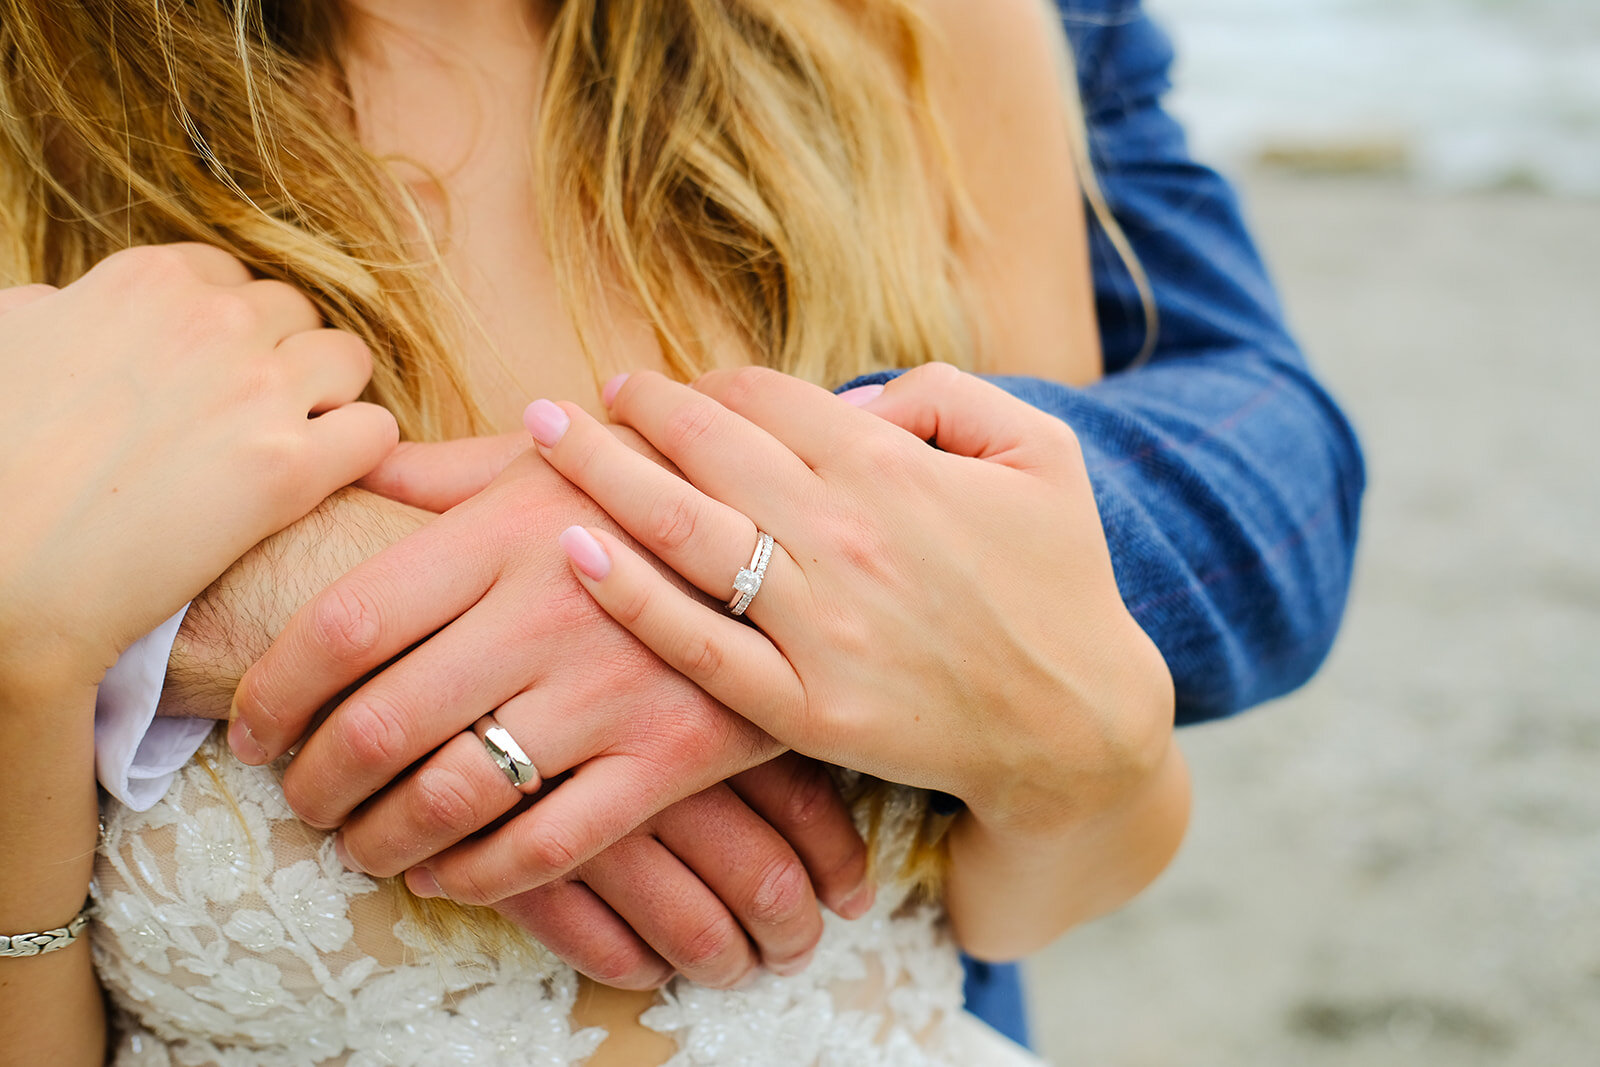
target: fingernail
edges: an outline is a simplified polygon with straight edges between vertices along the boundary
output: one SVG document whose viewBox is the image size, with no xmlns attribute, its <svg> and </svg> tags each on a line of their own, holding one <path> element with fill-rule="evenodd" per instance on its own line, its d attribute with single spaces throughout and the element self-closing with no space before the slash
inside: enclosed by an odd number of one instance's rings
<svg viewBox="0 0 1600 1067">
<path fill-rule="evenodd" d="M 839 394 L 838 398 L 859 407 L 867 404 L 878 397 L 884 390 L 885 386 L 880 384 L 875 384 L 856 387 Z"/>
<path fill-rule="evenodd" d="M 233 752 L 240 761 L 250 765 L 259 765 L 267 762 L 267 751 L 254 737 L 245 721 L 235 718 L 228 730 L 228 742 Z"/>
<path fill-rule="evenodd" d="M 602 392 L 602 401 L 607 407 L 611 406 L 621 388 L 630 375 L 626 372 L 617 375 L 610 379 L 604 386 Z"/>
<path fill-rule="evenodd" d="M 408 890 L 415 896 L 421 898 L 435 898 L 445 896 L 434 876 L 425 868 L 418 867 L 409 869 L 404 876 Z"/>
<path fill-rule="evenodd" d="M 560 440 L 570 425 L 570 420 L 563 410 L 548 399 L 538 399 L 528 405 L 523 414 L 524 425 L 537 442 L 546 447 L 554 447 Z"/>
<path fill-rule="evenodd" d="M 358 873 L 367 873 L 361 866 L 354 861 L 347 849 L 343 840 L 342 834 L 336 834 L 333 840 L 333 847 L 337 857 L 342 866 L 347 870 Z"/>
<path fill-rule="evenodd" d="M 583 526 L 575 525 L 566 529 L 558 538 L 560 545 L 580 571 L 592 580 L 599 581 L 607 577 L 611 568 L 611 562 L 604 549 L 596 539 Z"/>
<path fill-rule="evenodd" d="M 792 960 L 779 964 L 770 966 L 769 970 L 774 974 L 785 977 L 790 977 L 801 973 L 808 967 L 815 955 L 815 949 L 813 948 Z"/>
<path fill-rule="evenodd" d="M 864 882 L 841 903 L 838 912 L 844 919 L 858 919 L 869 910 L 875 898 L 875 886 L 869 881 Z"/>
</svg>

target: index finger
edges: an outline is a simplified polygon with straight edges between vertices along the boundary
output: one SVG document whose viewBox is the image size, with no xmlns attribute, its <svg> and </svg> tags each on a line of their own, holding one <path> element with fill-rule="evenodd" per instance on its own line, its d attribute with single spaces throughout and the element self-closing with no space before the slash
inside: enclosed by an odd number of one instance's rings
<svg viewBox="0 0 1600 1067">
<path fill-rule="evenodd" d="M 412 645 L 466 611 L 492 582 L 495 569 L 489 554 L 471 550 L 472 524 L 443 517 L 361 564 L 305 604 L 292 618 L 264 656 L 246 671 L 235 693 L 228 743 L 241 761 L 255 766 L 276 759 L 304 735 L 314 715 L 333 698 Z"/>
<path fill-rule="evenodd" d="M 457 902 L 490 905 L 566 875 L 669 806 L 716 783 L 717 778 L 689 773 L 674 775 L 653 761 L 625 753 L 606 753 L 587 761 L 546 795 L 488 833 L 460 843 L 407 873 L 407 884 L 418 896 L 446 895 Z"/>
</svg>

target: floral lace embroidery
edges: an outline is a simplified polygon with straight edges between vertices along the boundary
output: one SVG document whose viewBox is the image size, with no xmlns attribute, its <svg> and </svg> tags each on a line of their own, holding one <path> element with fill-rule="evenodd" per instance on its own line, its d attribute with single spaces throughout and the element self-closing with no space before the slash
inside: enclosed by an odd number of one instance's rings
<svg viewBox="0 0 1600 1067">
<path fill-rule="evenodd" d="M 395 889 L 341 868 L 328 835 L 300 825 L 285 803 L 274 771 L 239 765 L 213 737 L 202 761 L 185 768 L 165 798 L 145 814 L 109 805 L 93 891 L 98 913 L 92 936 L 97 970 L 112 999 L 119 1040 L 117 1067 L 266 1067 L 476 1064 L 540 1066 L 582 1064 L 608 1036 L 603 1029 L 573 1025 L 578 976 L 536 946 L 515 960 L 466 949 L 441 953 L 399 915 Z M 829 914 L 813 965 L 796 978 L 765 975 L 742 990 L 718 992 L 674 979 L 640 1021 L 677 1041 L 668 1067 L 792 1065 L 927 1067 L 950 1063 L 942 1028 L 959 1013 L 961 969 L 936 907 L 907 904 L 904 890 L 885 886 L 868 917 L 849 923 Z M 895 870 L 922 811 L 920 796 L 908 791 L 890 804 L 882 826 L 880 870 Z"/>
</svg>

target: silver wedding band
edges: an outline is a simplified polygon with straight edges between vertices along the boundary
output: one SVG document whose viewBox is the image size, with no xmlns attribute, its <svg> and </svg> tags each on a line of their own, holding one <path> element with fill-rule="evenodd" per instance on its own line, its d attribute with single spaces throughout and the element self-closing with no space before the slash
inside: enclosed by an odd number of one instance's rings
<svg viewBox="0 0 1600 1067">
<path fill-rule="evenodd" d="M 732 583 L 733 595 L 727 605 L 728 612 L 735 617 L 744 613 L 760 588 L 773 550 L 774 540 L 769 534 L 758 530 L 758 539 L 749 565 L 739 570 Z"/>
<path fill-rule="evenodd" d="M 526 793 L 536 792 L 542 783 L 538 770 L 518 743 L 490 713 L 482 717 L 473 725 L 472 730 L 482 742 L 488 754 L 514 787 Z"/>
</svg>

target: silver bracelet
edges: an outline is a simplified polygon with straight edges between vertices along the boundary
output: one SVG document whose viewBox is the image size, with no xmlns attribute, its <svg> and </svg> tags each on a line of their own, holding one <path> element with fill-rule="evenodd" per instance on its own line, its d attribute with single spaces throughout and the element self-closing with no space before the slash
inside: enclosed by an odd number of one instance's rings
<svg viewBox="0 0 1600 1067">
<path fill-rule="evenodd" d="M 90 920 L 89 911 L 91 905 L 87 902 L 83 909 L 70 923 L 63 927 L 36 933 L 28 933 L 9 935 L 0 935 L 0 958 L 36 956 L 60 950 L 74 943 Z"/>
</svg>

